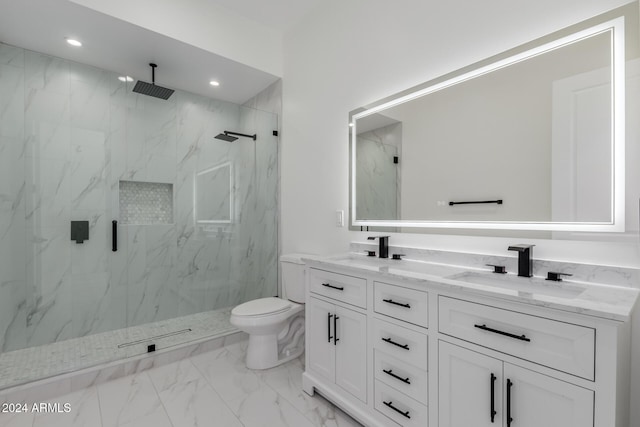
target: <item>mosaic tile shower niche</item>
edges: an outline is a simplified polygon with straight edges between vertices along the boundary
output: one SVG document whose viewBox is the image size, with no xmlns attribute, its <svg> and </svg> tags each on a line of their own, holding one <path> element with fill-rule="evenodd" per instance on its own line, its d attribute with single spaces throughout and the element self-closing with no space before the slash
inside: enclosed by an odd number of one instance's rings
<svg viewBox="0 0 640 427">
<path fill-rule="evenodd" d="M 164 183 L 139 182 L 133 181 L 120 181 L 119 190 L 120 220 L 121 224 L 136 224 L 140 225 L 169 224 L 173 223 L 173 185 Z"/>
<path fill-rule="evenodd" d="M 278 139 L 271 135 L 278 126 L 276 114 L 179 91 L 166 101 L 132 93 L 132 84 L 117 79 L 127 71 L 112 72 L 0 43 L 0 162 L 0 329 L 0 352 L 7 352 L 233 306 L 253 298 L 277 294 L 277 225 Z M 205 233 L 195 220 L 194 190 L 196 173 L 227 162 L 243 166 L 233 169 L 233 211 L 236 219 L 219 233 Z M 70 240 L 70 221 L 88 221 L 90 238 L 80 245 Z M 213 137 L 226 129 L 258 135 L 257 141 L 245 138 L 231 144 Z M 117 221 L 117 251 L 112 251 L 112 221 Z"/>
</svg>

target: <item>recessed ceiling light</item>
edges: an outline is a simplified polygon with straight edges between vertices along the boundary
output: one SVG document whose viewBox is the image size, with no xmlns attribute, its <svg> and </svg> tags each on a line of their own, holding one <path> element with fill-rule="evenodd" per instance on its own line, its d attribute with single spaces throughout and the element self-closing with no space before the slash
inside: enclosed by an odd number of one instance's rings
<svg viewBox="0 0 640 427">
<path fill-rule="evenodd" d="M 210 80 L 210 85 L 216 87 L 220 85 L 221 84 L 217 81 L 213 80 L 211 82 Z"/>
<path fill-rule="evenodd" d="M 135 80 L 132 77 L 128 76 L 119 76 L 118 79 L 123 82 L 132 82 Z"/>
<path fill-rule="evenodd" d="M 82 45 L 83 44 L 79 41 L 75 39 L 69 38 L 67 38 L 66 41 L 69 45 L 76 47 L 81 47 Z"/>
</svg>

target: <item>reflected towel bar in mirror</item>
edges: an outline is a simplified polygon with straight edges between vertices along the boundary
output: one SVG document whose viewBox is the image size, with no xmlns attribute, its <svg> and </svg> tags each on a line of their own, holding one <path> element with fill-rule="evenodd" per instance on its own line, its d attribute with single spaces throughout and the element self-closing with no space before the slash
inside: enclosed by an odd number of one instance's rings
<svg viewBox="0 0 640 427">
<path fill-rule="evenodd" d="M 464 204 L 491 204 L 495 203 L 500 205 L 503 204 L 503 199 L 498 199 L 500 200 L 480 201 L 471 201 L 457 202 L 451 201 L 449 202 L 449 206 Z"/>
</svg>

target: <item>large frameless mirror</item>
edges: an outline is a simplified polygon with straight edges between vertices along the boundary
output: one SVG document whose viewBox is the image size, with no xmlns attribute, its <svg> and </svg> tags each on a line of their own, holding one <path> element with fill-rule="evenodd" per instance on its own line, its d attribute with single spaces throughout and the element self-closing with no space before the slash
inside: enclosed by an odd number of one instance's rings
<svg viewBox="0 0 640 427">
<path fill-rule="evenodd" d="M 351 113 L 351 224 L 363 227 L 414 227 L 570 231 L 624 231 L 625 213 L 625 17 L 621 16 L 594 24 L 578 25 L 458 71 Z"/>
</svg>

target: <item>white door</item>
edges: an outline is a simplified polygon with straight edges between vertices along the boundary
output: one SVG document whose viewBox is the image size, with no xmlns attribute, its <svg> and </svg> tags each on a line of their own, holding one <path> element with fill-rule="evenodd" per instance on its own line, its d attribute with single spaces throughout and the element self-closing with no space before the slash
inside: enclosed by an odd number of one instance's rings
<svg viewBox="0 0 640 427">
<path fill-rule="evenodd" d="M 336 357 L 335 380 L 338 385 L 362 401 L 366 402 L 367 369 L 366 336 L 367 338 L 366 323 L 366 316 L 351 310 L 339 307 L 336 307 L 335 312 L 336 318 L 336 340 L 335 345 Z"/>
<path fill-rule="evenodd" d="M 335 346 L 333 342 L 333 335 L 335 306 L 315 298 L 310 298 L 306 307 L 306 318 L 307 326 L 306 339 L 308 340 L 309 364 L 307 368 L 333 382 L 335 381 Z"/>
<path fill-rule="evenodd" d="M 504 368 L 505 388 L 509 381 L 512 385 L 509 390 L 505 390 L 505 409 L 508 394 L 510 393 L 510 411 L 513 427 L 593 427 L 594 395 L 592 391 L 519 367 L 505 363 Z"/>
<path fill-rule="evenodd" d="M 503 362 L 499 360 L 439 340 L 439 427 L 495 427 L 502 426 L 504 416 L 502 403 L 503 389 Z M 547 426 L 539 423 L 538 427 Z"/>
</svg>

